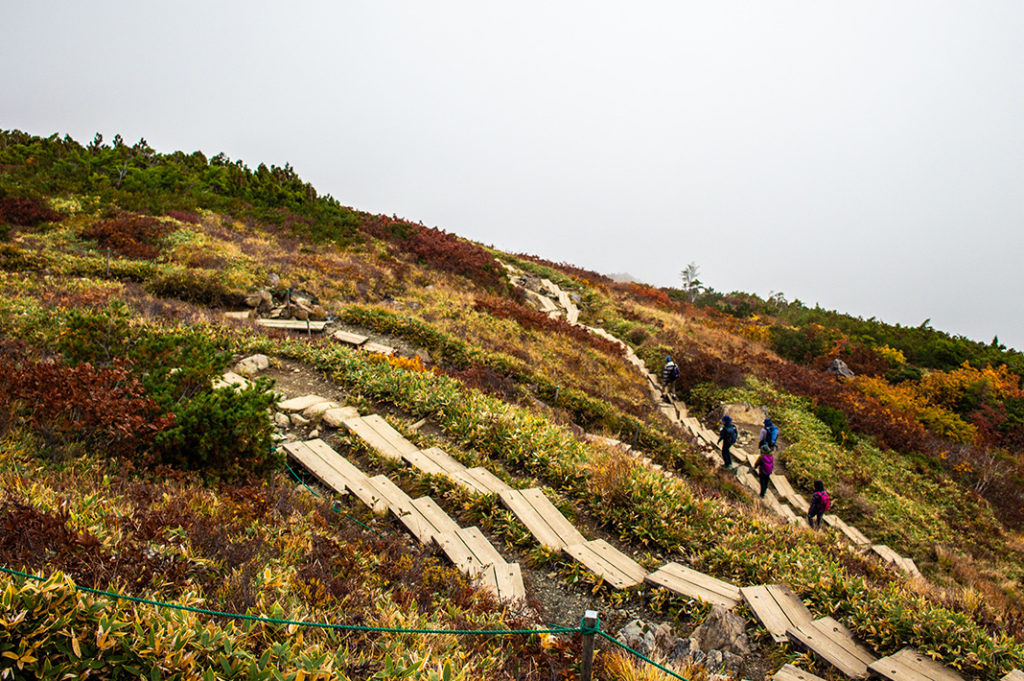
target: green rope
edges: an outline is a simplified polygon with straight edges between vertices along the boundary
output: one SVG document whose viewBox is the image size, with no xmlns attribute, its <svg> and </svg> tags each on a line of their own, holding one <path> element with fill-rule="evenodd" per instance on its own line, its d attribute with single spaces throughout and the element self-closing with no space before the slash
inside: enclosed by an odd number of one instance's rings
<svg viewBox="0 0 1024 681">
<path fill-rule="evenodd" d="M 352 625 L 284 619 L 214 610 L 158 601 L 86 587 L 74 584 L 76 590 L 95 595 L 147 605 L 184 611 L 199 614 L 279 625 L 291 625 L 334 630 L 421 634 L 478 635 L 496 636 L 501 635 L 566 634 L 580 633 L 580 628 L 556 627 L 545 629 L 510 630 L 461 630 L 414 628 L 397 628 L 377 627 L 366 625 Z M 47 578 L 0 566 L 0 571 L 9 575 L 39 581 L 46 581 Z"/>
<path fill-rule="evenodd" d="M 665 673 L 681 681 L 689 681 L 689 680 L 670 669 L 656 662 L 613 637 L 603 631 L 596 631 L 596 633 L 605 639 L 635 656 L 641 659 Z"/>
</svg>

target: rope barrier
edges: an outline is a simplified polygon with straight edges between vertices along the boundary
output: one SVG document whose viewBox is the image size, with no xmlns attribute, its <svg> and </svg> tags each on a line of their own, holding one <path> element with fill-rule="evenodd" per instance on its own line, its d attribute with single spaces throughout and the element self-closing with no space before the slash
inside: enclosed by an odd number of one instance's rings
<svg viewBox="0 0 1024 681">
<path fill-rule="evenodd" d="M 337 506 L 337 502 L 332 503 L 332 510 L 367 530 L 373 533 L 379 537 L 382 536 L 378 531 L 368 526 L 357 519 L 341 511 Z M 309 492 L 316 498 L 323 498 L 321 495 L 311 488 L 308 485 L 291 467 L 286 460 L 285 465 L 294 478 Z"/>
<path fill-rule="evenodd" d="M 552 634 L 573 634 L 581 632 L 579 627 L 552 627 L 544 629 L 511 630 L 507 629 L 463 630 L 435 629 L 429 628 L 377 627 L 366 625 L 353 625 L 285 619 L 215 610 L 159 601 L 81 586 L 74 583 L 75 590 L 95 595 L 147 605 L 199 614 L 278 625 L 291 625 L 332 630 L 418 634 L 457 635 L 486 635 L 490 636 Z M 39 576 L 0 566 L 0 572 L 25 579 L 40 581 L 47 581 L 46 577 Z"/>
<path fill-rule="evenodd" d="M 615 638 L 603 631 L 595 632 L 604 639 L 625 650 L 631 654 L 641 659 L 672 677 L 681 681 L 689 681 L 689 680 L 672 670 L 658 663 L 627 645 L 619 641 Z"/>
</svg>

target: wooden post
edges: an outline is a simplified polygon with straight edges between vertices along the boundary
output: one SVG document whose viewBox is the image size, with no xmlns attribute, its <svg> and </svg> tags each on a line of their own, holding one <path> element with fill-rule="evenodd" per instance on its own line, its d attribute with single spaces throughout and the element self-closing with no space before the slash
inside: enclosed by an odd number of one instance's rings
<svg viewBox="0 0 1024 681">
<path fill-rule="evenodd" d="M 636 424 L 634 436 L 632 445 L 635 449 L 638 444 L 640 425 L 638 421 Z"/>
<path fill-rule="evenodd" d="M 556 386 L 556 390 L 553 403 L 556 404 L 558 400 L 560 391 L 560 386 Z"/>
<path fill-rule="evenodd" d="M 594 641 L 595 633 L 582 633 L 582 649 L 581 670 L 580 681 L 592 681 Z M 583 625 L 585 628 L 592 629 L 598 626 L 598 615 L 597 611 L 591 610 L 586 610 L 583 620 Z"/>
<path fill-rule="evenodd" d="M 109 277 L 110 275 L 110 256 L 111 250 L 109 246 L 106 250 L 106 276 Z"/>
<path fill-rule="evenodd" d="M 307 336 L 311 338 L 311 330 L 310 321 L 308 317 L 308 315 L 306 321 L 307 332 Z"/>
</svg>

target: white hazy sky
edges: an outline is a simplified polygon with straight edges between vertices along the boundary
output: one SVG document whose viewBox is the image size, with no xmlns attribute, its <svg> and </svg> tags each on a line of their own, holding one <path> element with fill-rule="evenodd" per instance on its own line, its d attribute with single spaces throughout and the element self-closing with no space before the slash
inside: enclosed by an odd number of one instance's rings
<svg viewBox="0 0 1024 681">
<path fill-rule="evenodd" d="M 548 2 L 67 2 L 0 0 L 0 126 L 42 134 L 65 131 L 84 143 L 97 131 L 133 142 L 143 136 L 159 151 L 224 152 L 249 164 L 291 162 L 302 177 L 350 206 L 422 221 L 501 248 L 573 263 L 607 273 L 624 271 L 655 285 L 678 285 L 680 269 L 695 260 L 704 281 L 719 290 L 781 291 L 790 299 L 913 326 L 930 317 L 935 328 L 1024 349 L 1019 267 L 1024 249 L 1024 1 L 952 1 Z"/>
</svg>

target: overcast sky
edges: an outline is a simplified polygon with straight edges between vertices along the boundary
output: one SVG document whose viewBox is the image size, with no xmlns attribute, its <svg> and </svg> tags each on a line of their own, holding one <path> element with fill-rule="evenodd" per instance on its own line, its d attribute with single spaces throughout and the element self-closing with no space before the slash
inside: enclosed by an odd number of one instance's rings
<svg viewBox="0 0 1024 681">
<path fill-rule="evenodd" d="M 702 280 L 721 291 L 775 292 L 849 313 L 915 326 L 930 317 L 935 328 L 1024 349 L 1020 264 L 1024 249 L 1024 1 L 834 2 L 490 2 L 60 2 L 0 0 L 0 126 L 40 134 L 67 133 L 84 143 L 97 131 L 133 142 L 143 136 L 159 151 L 224 152 L 251 165 L 290 162 L 304 178 L 349 206 L 418 220 L 502 248 L 608 272 L 626 272 L 655 285 L 679 285 L 679 272 L 691 260 L 700 266 Z"/>
</svg>

